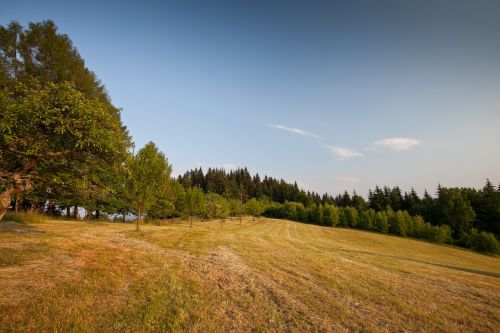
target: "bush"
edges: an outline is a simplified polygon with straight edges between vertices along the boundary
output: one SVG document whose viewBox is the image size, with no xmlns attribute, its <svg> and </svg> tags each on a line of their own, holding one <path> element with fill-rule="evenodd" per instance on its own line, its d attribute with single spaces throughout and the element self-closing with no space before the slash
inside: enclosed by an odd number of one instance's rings
<svg viewBox="0 0 500 333">
<path fill-rule="evenodd" d="M 338 224 L 339 220 L 339 213 L 337 208 L 333 205 L 325 204 L 323 207 L 323 223 L 328 226 L 335 226 Z"/>
<path fill-rule="evenodd" d="M 314 205 L 308 208 L 308 218 L 309 222 L 316 224 L 322 224 L 323 220 L 323 214 L 322 207 L 318 205 Z"/>
<path fill-rule="evenodd" d="M 411 220 L 411 216 L 405 211 L 398 211 L 394 214 L 391 214 L 389 218 L 389 233 L 396 235 L 405 236 L 407 236 L 408 229 L 410 229 L 409 223 Z"/>
<path fill-rule="evenodd" d="M 284 218 L 285 215 L 283 209 L 282 205 L 277 203 L 272 204 L 274 205 L 269 205 L 265 210 L 263 214 L 264 216 L 272 218 Z"/>
<path fill-rule="evenodd" d="M 374 230 L 383 233 L 388 233 L 389 228 L 387 215 L 386 212 L 382 211 L 381 212 L 377 212 L 375 217 Z"/>
<path fill-rule="evenodd" d="M 373 209 L 369 209 L 364 211 L 360 214 L 357 227 L 360 229 L 367 230 L 373 230 L 376 220 L 376 213 Z"/>
<path fill-rule="evenodd" d="M 350 227 L 356 227 L 358 223 L 358 212 L 356 208 L 348 206 L 342 209 L 341 221 L 341 225 L 343 226 Z"/>
<path fill-rule="evenodd" d="M 429 227 L 434 229 L 433 234 L 433 238 L 429 240 L 434 242 L 441 243 L 450 243 L 452 239 L 451 232 L 451 228 L 447 225 L 437 226 L 433 226 L 427 223 Z"/>
<path fill-rule="evenodd" d="M 496 253 L 496 254 L 500 253 L 500 246 L 498 241 L 493 234 L 483 231 L 479 232 L 475 229 L 473 229 L 470 238 L 470 245 L 471 249 L 481 252 L 488 253 Z"/>
</svg>

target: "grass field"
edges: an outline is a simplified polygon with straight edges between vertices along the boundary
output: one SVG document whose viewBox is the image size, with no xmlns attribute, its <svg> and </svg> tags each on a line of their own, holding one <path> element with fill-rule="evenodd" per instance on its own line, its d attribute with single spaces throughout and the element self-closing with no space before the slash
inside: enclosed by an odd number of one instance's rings
<svg viewBox="0 0 500 333">
<path fill-rule="evenodd" d="M 460 249 L 395 237 L 346 229 L 321 227 L 271 219 L 244 219 L 242 227 L 237 220 L 222 224 L 196 221 L 192 230 L 187 222 L 164 223 L 160 226 L 146 224 L 138 234 L 132 224 L 90 223 L 79 221 L 48 221 L 27 224 L 10 222 L 0 222 L 0 331 L 203 331 L 333 331 L 482 331 L 487 332 L 500 331 L 500 259 Z"/>
</svg>

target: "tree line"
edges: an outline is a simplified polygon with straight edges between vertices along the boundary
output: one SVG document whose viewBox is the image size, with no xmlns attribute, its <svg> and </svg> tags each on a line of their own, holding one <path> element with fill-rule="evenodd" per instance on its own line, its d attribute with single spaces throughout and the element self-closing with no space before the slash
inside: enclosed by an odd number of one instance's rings
<svg viewBox="0 0 500 333">
<path fill-rule="evenodd" d="M 229 216 L 251 215 L 255 217 L 262 215 L 330 226 L 342 226 L 412 237 L 443 243 L 449 243 L 489 252 L 497 252 L 500 233 L 500 188 L 495 188 L 489 180 L 482 189 L 438 187 L 435 198 L 425 192 L 421 199 L 414 190 L 404 194 L 399 188 L 379 187 L 369 191 L 367 201 L 355 192 L 334 196 L 302 190 L 297 184 L 266 176 L 252 175 L 245 167 L 227 172 L 223 169 L 208 169 L 206 173 L 200 168 L 188 171 L 175 179 L 171 176 L 172 168 L 164 154 L 151 142 L 134 153 L 134 144 L 121 120 L 120 110 L 112 105 L 104 86 L 87 67 L 68 36 L 60 34 L 52 20 L 39 23 L 30 23 L 26 28 L 15 22 L 0 28 L 0 220 L 8 210 L 78 216 L 79 207 L 85 209 L 87 218 L 100 218 L 106 215 L 126 217 L 134 213 L 138 229 L 143 218 L 159 219 L 200 216 L 208 220 L 217 218 L 223 221 Z"/>
</svg>

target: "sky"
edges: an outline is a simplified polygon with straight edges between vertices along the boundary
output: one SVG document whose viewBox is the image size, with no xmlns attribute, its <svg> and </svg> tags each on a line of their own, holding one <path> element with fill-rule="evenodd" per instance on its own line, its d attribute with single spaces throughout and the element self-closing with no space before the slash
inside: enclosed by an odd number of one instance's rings
<svg viewBox="0 0 500 333">
<path fill-rule="evenodd" d="M 0 1 L 0 25 L 6 25 L 14 19 L 24 25 L 49 19 L 55 21 L 60 33 L 68 34 L 86 63 L 106 87 L 114 105 L 122 109 L 122 118 L 139 149 L 149 141 L 155 142 L 168 158 L 176 175 L 193 168 L 223 167 L 227 170 L 244 165 L 251 172 L 296 182 L 307 190 L 333 194 L 354 190 L 363 195 L 376 185 L 400 186 L 404 191 L 413 187 L 421 194 L 426 188 L 433 194 L 439 182 L 443 186 L 482 187 L 488 177 L 497 185 L 500 180 L 500 2 L 495 0 L 411 1 L 205 1 Z"/>
</svg>

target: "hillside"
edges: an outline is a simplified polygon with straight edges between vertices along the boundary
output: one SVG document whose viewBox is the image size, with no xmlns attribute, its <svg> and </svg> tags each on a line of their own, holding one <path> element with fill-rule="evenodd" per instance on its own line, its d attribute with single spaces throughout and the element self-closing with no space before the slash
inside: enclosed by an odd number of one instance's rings
<svg viewBox="0 0 500 333">
<path fill-rule="evenodd" d="M 161 225 L 144 225 L 138 234 L 130 224 L 54 220 L 28 224 L 0 222 L 0 331 L 165 331 L 182 329 L 192 331 L 381 331 L 494 331 L 500 329 L 500 259 L 460 249 L 396 237 L 347 229 L 321 227 L 280 220 L 262 219 L 255 221 L 245 218 L 242 225 L 235 221 L 209 223 L 196 221 L 192 230 L 187 222 L 165 223 Z"/>
</svg>

